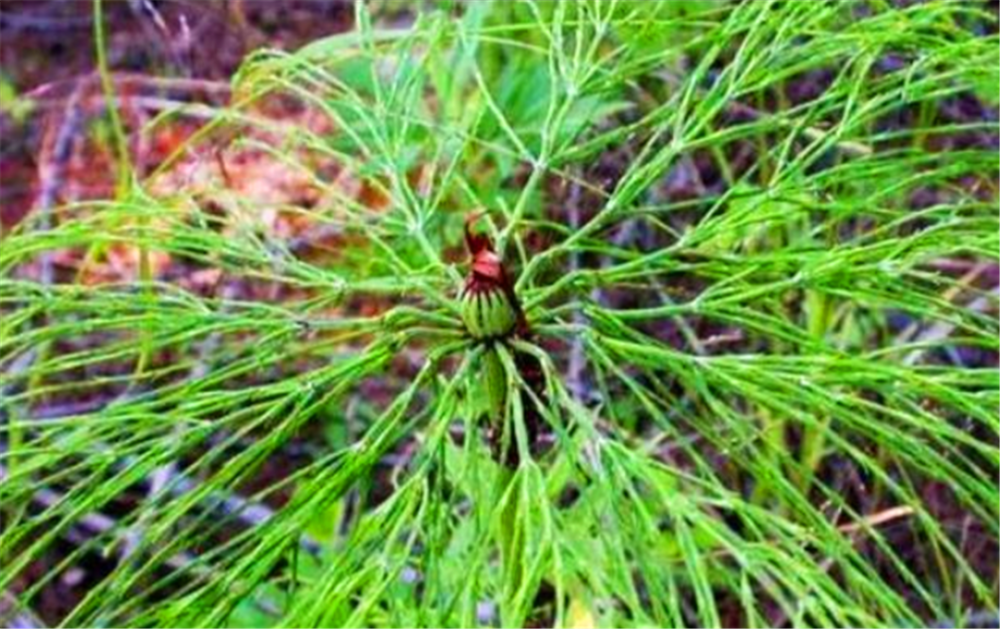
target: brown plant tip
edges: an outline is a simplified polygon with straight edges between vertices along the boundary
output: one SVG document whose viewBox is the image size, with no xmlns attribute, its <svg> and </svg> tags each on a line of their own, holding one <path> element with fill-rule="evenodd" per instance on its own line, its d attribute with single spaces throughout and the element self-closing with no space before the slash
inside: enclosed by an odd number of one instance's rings
<svg viewBox="0 0 1000 629">
<path fill-rule="evenodd" d="M 493 245 L 488 235 L 475 233 L 472 228 L 475 224 L 484 214 L 480 210 L 469 214 L 465 219 L 465 236 L 466 244 L 470 254 L 474 256 L 481 251 L 486 250 L 493 251 Z"/>
<path fill-rule="evenodd" d="M 528 332 L 527 323 L 514 290 L 513 283 L 489 235 L 473 231 L 473 227 L 484 214 L 478 211 L 469 214 L 465 220 L 465 242 L 472 260 L 463 291 L 463 295 L 479 295 L 495 291 L 501 291 L 515 312 L 517 324 L 515 331 L 520 337 L 526 337 Z"/>
<path fill-rule="evenodd" d="M 512 287 L 500 257 L 495 251 L 492 241 L 487 234 L 481 234 L 473 232 L 472 227 L 482 214 L 477 212 L 467 216 L 465 223 L 465 238 L 467 247 L 471 257 L 471 267 L 466 283 L 466 290 L 474 289 L 478 292 L 497 288 L 506 291 Z"/>
<path fill-rule="evenodd" d="M 512 337 L 530 341 L 531 331 L 514 290 L 514 285 L 489 235 L 474 232 L 473 228 L 483 213 L 473 212 L 465 219 L 465 241 L 471 258 L 470 267 L 462 293 L 463 317 L 471 336 L 493 342 Z M 544 422 L 538 400 L 546 400 L 544 372 L 538 358 L 530 353 L 512 348 L 516 370 L 534 395 L 521 391 L 524 426 L 530 447 L 534 449 Z M 517 468 L 520 462 L 520 456 L 513 438 L 504 442 L 501 427 L 492 425 L 488 435 L 494 459 L 509 468 Z M 514 320 L 509 320 L 512 313 Z"/>
</svg>

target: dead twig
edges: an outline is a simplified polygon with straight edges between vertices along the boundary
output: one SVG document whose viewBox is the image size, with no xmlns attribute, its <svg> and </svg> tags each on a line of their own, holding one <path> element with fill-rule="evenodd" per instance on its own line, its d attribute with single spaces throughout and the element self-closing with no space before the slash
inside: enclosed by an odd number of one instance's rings
<svg viewBox="0 0 1000 629">
<path fill-rule="evenodd" d="M 911 341 L 923 344 L 933 344 L 950 337 L 956 326 L 953 322 L 939 321 L 921 330 L 921 322 L 914 322 L 896 336 L 895 345 L 901 345 Z M 949 302 L 955 300 L 961 292 L 995 264 L 991 261 L 978 263 L 959 279 L 957 285 L 944 292 L 943 298 Z M 984 312 L 996 307 L 1000 293 L 1000 285 L 992 289 L 989 294 L 979 296 L 965 306 L 966 310 L 972 312 Z M 905 355 L 902 361 L 905 366 L 912 366 L 919 362 L 927 352 L 927 348 L 917 348 Z"/>
<path fill-rule="evenodd" d="M 894 520 L 910 516 L 915 512 L 913 508 L 908 506 L 897 506 L 865 517 L 858 521 L 838 526 L 837 530 L 841 532 L 850 534 L 853 542 L 854 535 L 867 529 L 885 524 Z"/>
<path fill-rule="evenodd" d="M 587 387 L 584 381 L 587 362 L 582 335 L 576 334 L 573 339 L 569 354 L 566 381 L 567 389 L 575 400 L 582 403 L 585 396 Z M 580 228 L 582 224 L 580 209 L 581 187 L 572 181 L 569 185 L 569 193 L 566 203 L 567 216 L 570 227 L 574 231 Z M 570 256 L 570 273 L 574 273 L 581 267 L 581 251 L 573 250 Z M 584 313 L 578 308 L 573 311 L 572 320 L 574 324 L 582 326 L 586 323 Z"/>
<path fill-rule="evenodd" d="M 20 602 L 14 594 L 4 591 L 0 596 L 0 626 L 7 627 L 10 629 L 42 629 L 47 625 L 31 610 L 24 604 Z"/>
</svg>

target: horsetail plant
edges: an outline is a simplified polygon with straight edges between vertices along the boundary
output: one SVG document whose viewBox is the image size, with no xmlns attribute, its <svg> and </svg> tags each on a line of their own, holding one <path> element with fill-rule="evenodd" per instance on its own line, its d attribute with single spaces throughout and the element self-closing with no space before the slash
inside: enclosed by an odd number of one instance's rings
<svg viewBox="0 0 1000 629">
<path fill-rule="evenodd" d="M 506 591 L 515 596 L 520 590 L 524 549 L 517 526 L 519 510 L 532 508 L 527 504 L 520 504 L 520 496 L 511 483 L 513 472 L 519 465 L 523 453 L 528 454 L 538 433 L 540 419 L 536 404 L 545 405 L 537 396 L 544 396 L 544 384 L 538 359 L 530 353 L 515 348 L 510 341 L 529 339 L 530 328 L 514 289 L 512 280 L 488 235 L 474 233 L 472 229 L 479 214 L 472 214 L 466 219 L 465 230 L 466 245 L 471 258 L 469 273 L 461 293 L 461 314 L 467 330 L 480 348 L 479 357 L 489 432 L 494 458 L 502 467 L 498 474 L 493 493 L 497 504 L 502 504 L 498 530 Z M 508 378 L 508 366 L 517 373 L 533 395 L 522 395 L 513 378 Z M 522 400 L 518 406 L 520 413 L 512 413 L 513 404 L 508 404 L 515 396 Z"/>
<path fill-rule="evenodd" d="M 509 381 L 500 352 L 513 349 L 509 342 L 515 339 L 527 340 L 530 336 L 530 328 L 517 296 L 511 279 L 489 236 L 472 232 L 472 227 L 479 215 L 474 213 L 466 221 L 465 233 L 466 245 L 471 257 L 469 273 L 461 293 L 461 316 L 469 334 L 481 347 L 480 361 L 482 366 L 483 384 L 492 441 L 497 460 L 506 466 L 516 468 L 519 460 L 514 431 L 507 420 Z M 514 350 L 514 363 L 524 382 L 531 386 L 536 395 L 542 394 L 541 373 L 537 358 L 522 351 Z M 539 430 L 537 412 L 525 417 L 524 427 L 530 444 Z M 535 408 L 535 402 L 527 399 L 521 408 Z"/>
<path fill-rule="evenodd" d="M 1000 535 L 997 280 L 997 89 L 1000 79 L 996 12 L 984 4 L 953 2 L 448 2 L 406 24 L 382 24 L 358 1 L 354 31 L 289 51 L 261 50 L 248 57 L 233 81 L 231 106 L 183 108 L 149 121 L 148 132 L 186 115 L 207 123 L 169 159 L 117 200 L 72 203 L 22 222 L 0 245 L 0 514 L 0 595 L 28 610 L 69 588 L 65 607 L 48 621 L 66 626 L 927 626 L 997 612 L 997 540 Z M 488 208 L 497 229 L 483 233 L 466 208 Z M 120 261 L 148 259 L 141 274 Z M 58 271 L 46 281 L 39 260 Z"/>
</svg>

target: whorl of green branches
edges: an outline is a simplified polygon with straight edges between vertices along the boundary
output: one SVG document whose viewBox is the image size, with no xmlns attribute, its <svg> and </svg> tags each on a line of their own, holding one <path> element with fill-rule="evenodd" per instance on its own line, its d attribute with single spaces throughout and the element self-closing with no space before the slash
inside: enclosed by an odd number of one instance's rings
<svg viewBox="0 0 1000 629">
<path fill-rule="evenodd" d="M 316 206 L 282 208 L 345 237 L 335 263 L 315 264 L 263 227 L 260 210 L 237 197 L 225 212 L 209 211 L 184 194 L 158 195 L 140 181 L 115 200 L 73 204 L 27 218 L 0 246 L 1 587 L 28 608 L 62 571 L 91 556 L 112 564 L 63 622 L 72 626 L 367 626 L 682 625 L 897 626 L 960 618 L 969 608 L 996 611 L 997 574 L 982 574 L 963 544 L 970 528 L 995 542 L 1000 531 L 998 371 L 935 358 L 955 346 L 997 352 L 996 293 L 934 265 L 945 259 L 987 264 L 999 257 L 995 147 L 941 142 L 960 134 L 998 134 L 996 118 L 961 124 L 934 114 L 942 101 L 973 94 L 995 108 L 1000 76 L 995 14 L 977 3 L 765 2 L 656 2 L 463 3 L 461 17 L 428 11 L 407 29 L 379 29 L 359 2 L 355 30 L 291 52 L 262 51 L 249 58 L 234 81 L 234 106 L 221 110 L 185 151 L 228 138 L 304 172 L 323 194 Z M 481 349 L 463 331 L 458 305 L 462 220 L 473 209 L 486 209 L 535 335 L 511 346 L 538 358 L 544 377 L 544 398 L 507 395 L 507 410 L 525 455 L 505 483 L 486 443 L 477 380 Z M 201 295 L 163 277 L 124 283 L 44 282 L 31 270 L 64 249 L 96 261 L 115 244 L 166 255 L 193 268 L 221 268 L 224 282 L 269 286 L 281 299 Z M 694 156 L 715 160 L 725 184 L 693 200 L 663 196 L 664 178 Z M 276 128 L 254 106 L 279 94 L 327 117 L 329 130 Z M 333 161 L 389 199 L 385 210 L 369 209 L 314 168 L 315 159 Z M 250 484 L 265 465 L 307 433 L 308 461 L 262 489 Z M 965 529 L 941 521 L 921 487 L 939 484 L 968 519 Z M 524 403 L 540 402 L 550 445 L 532 449 L 523 432 Z M 803 101 L 773 103 L 786 84 L 814 71 L 826 87 Z M 561 188 L 597 201 L 574 226 Z M 573 387 L 565 362 L 572 351 L 584 362 L 589 395 Z M 735 331 L 735 346 L 698 338 L 698 324 Z M 531 391 L 502 347 L 508 393 Z M 733 172 L 728 158 L 738 146 L 756 147 L 752 166 Z M 55 417 L 38 411 L 66 399 L 98 402 Z M 622 163 L 612 181 L 591 174 L 612 153 Z M 368 317 L 352 303 L 388 303 L 388 312 Z M 25 570 L 43 559 L 45 574 L 25 583 Z M 913 194 L 933 189 L 935 202 L 917 207 Z M 500 545 L 520 549 L 518 561 L 501 560 Z M 670 344 L 659 331 L 669 324 L 682 338 Z M 282 134 L 280 143 L 264 143 L 256 131 Z"/>
</svg>

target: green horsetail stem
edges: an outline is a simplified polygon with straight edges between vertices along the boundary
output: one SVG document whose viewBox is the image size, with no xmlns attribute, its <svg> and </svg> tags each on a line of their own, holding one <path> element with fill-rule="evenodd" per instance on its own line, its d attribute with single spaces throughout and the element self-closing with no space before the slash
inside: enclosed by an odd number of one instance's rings
<svg viewBox="0 0 1000 629">
<path fill-rule="evenodd" d="M 498 430 L 502 429 L 506 403 L 507 385 L 505 368 L 494 346 L 488 346 L 482 354 L 483 370 L 483 379 L 490 423 Z"/>
</svg>

